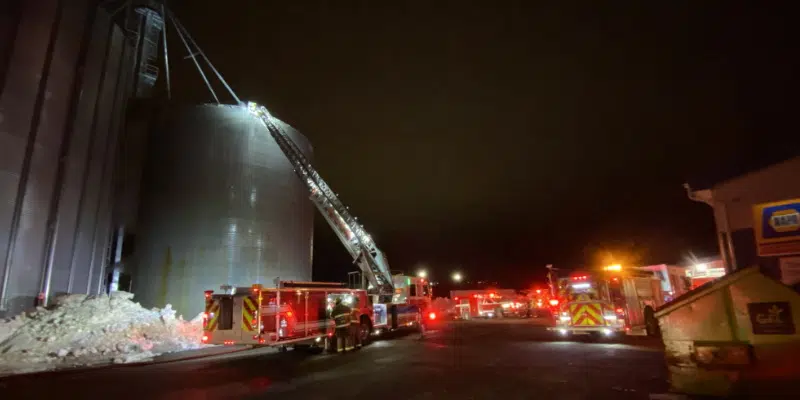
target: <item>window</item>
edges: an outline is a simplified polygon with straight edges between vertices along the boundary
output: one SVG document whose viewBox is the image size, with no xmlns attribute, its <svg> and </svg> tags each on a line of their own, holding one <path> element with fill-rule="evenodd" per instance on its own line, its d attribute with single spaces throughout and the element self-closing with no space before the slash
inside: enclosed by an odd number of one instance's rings
<svg viewBox="0 0 800 400">
<path fill-rule="evenodd" d="M 231 330 L 233 327 L 233 298 L 229 296 L 221 297 L 219 301 L 219 312 L 218 323 L 217 330 Z"/>
<path fill-rule="evenodd" d="M 417 290 L 416 284 L 412 284 L 410 285 L 409 286 L 409 297 L 416 297 L 417 295 Z"/>
<path fill-rule="evenodd" d="M 590 300 L 599 300 L 597 293 L 593 291 L 588 291 L 590 292 L 574 293 L 570 293 L 569 296 L 569 300 L 570 302 L 579 301 L 580 297 L 585 295 Z"/>
</svg>

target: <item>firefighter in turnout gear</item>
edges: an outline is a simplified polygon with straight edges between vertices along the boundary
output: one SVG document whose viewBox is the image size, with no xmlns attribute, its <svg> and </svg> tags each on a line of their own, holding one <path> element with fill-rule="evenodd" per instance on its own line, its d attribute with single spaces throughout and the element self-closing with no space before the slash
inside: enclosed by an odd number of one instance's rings
<svg viewBox="0 0 800 400">
<path fill-rule="evenodd" d="M 338 352 L 349 350 L 352 348 L 351 330 L 350 326 L 351 318 L 351 308 L 344 304 L 341 298 L 336 298 L 334 307 L 331 312 L 331 315 L 335 323 L 335 351 Z M 351 346 L 349 349 L 347 345 Z"/>
<path fill-rule="evenodd" d="M 359 349 L 362 345 L 361 340 L 361 327 L 360 320 L 359 316 L 360 312 L 358 308 L 358 298 L 354 299 L 355 304 L 351 311 L 350 322 L 350 337 L 352 345 L 355 349 Z"/>
</svg>

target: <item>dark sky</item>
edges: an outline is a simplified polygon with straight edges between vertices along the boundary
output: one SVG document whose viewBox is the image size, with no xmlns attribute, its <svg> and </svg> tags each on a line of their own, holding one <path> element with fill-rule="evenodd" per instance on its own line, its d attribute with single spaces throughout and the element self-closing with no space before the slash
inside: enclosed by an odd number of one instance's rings
<svg viewBox="0 0 800 400">
<path fill-rule="evenodd" d="M 601 250 L 636 256 L 642 263 L 681 262 L 689 251 L 708 256 L 716 250 L 710 207 L 689 201 L 680 185 L 687 181 L 700 185 L 796 153 L 796 120 L 790 116 L 797 107 L 797 89 L 793 14 L 773 1 L 760 8 L 741 8 L 726 2 L 625 2 L 629 7 L 599 7 L 585 2 L 489 1 L 182 1 L 172 7 L 240 97 L 266 104 L 273 113 L 305 133 L 315 146 L 315 166 L 371 232 L 396 269 L 410 272 L 421 262 L 442 280 L 457 266 L 470 278 L 498 280 L 506 285 L 524 285 L 541 276 L 546 263 L 567 267 L 592 264 Z M 350 267 L 349 258 L 321 217 L 316 220 L 315 278 L 340 280 Z M 192 100 L 211 101 L 175 38 L 171 43 L 176 95 Z"/>
</svg>

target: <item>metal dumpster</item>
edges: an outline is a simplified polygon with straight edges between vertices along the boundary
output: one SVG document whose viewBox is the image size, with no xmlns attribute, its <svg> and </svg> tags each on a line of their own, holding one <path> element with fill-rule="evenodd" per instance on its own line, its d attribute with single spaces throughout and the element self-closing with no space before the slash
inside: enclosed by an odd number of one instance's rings
<svg viewBox="0 0 800 400">
<path fill-rule="evenodd" d="M 665 353 L 672 391 L 687 394 L 721 396 L 733 395 L 756 396 L 796 393 L 800 392 L 800 387 L 795 382 L 800 376 L 800 337 L 796 328 L 800 322 L 800 293 L 762 274 L 757 267 L 749 267 L 711 282 L 683 295 L 658 309 L 656 313 L 665 346 Z"/>
</svg>

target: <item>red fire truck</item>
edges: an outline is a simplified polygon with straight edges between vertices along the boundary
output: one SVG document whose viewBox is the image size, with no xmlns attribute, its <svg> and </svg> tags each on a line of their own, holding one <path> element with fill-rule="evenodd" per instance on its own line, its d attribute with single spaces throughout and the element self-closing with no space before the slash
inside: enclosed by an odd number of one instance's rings
<svg viewBox="0 0 800 400">
<path fill-rule="evenodd" d="M 360 270 L 357 274 L 357 284 L 350 288 L 340 284 L 305 282 L 283 282 L 276 280 L 275 288 L 265 288 L 258 284 L 248 287 L 222 286 L 222 293 L 205 292 L 204 336 L 202 342 L 216 344 L 239 344 L 272 345 L 285 349 L 287 345 L 308 344 L 315 345 L 326 342 L 332 333 L 333 325 L 329 313 L 335 299 L 339 297 L 354 310 L 353 316 L 360 322 L 362 339 L 368 340 L 370 333 L 412 327 L 424 332 L 425 326 L 436 321 L 436 314 L 430 310 L 431 288 L 425 279 L 392 274 L 386 258 L 371 236 L 343 204 L 314 168 L 290 137 L 277 126 L 267 109 L 254 103 L 248 103 L 247 109 L 253 117 L 262 123 L 292 165 L 296 174 L 308 190 L 310 199 L 333 230 Z"/>
<path fill-rule="evenodd" d="M 287 346 L 321 348 L 330 346 L 335 327 L 330 313 L 337 298 L 354 311 L 352 317 L 359 321 L 361 341 L 365 343 L 382 332 L 403 329 L 424 329 L 436 322 L 436 313 L 422 314 L 430 303 L 430 291 L 421 279 L 397 275 L 396 280 L 407 280 L 399 289 L 395 303 L 374 303 L 367 290 L 349 288 L 340 283 L 280 281 L 277 288 L 266 288 L 257 284 L 250 287 L 239 287 L 223 286 L 221 294 L 210 290 L 205 292 L 204 334 L 202 339 L 203 343 L 228 345 L 239 344 L 275 346 L 285 350 Z"/>
<path fill-rule="evenodd" d="M 522 307 L 522 301 L 517 301 L 518 296 L 514 290 L 506 289 L 485 289 L 481 290 L 461 290 L 451 291 L 451 297 L 456 304 L 456 317 L 461 319 L 480 318 L 494 318 L 515 316 Z"/>
<path fill-rule="evenodd" d="M 595 334 L 605 336 L 613 336 L 620 333 L 657 335 L 658 326 L 654 316 L 654 310 L 663 303 L 660 281 L 650 273 L 634 270 L 615 269 L 598 272 L 576 272 L 565 278 L 558 279 L 558 308 L 555 326 L 548 328 L 562 335 L 579 334 Z"/>
</svg>

